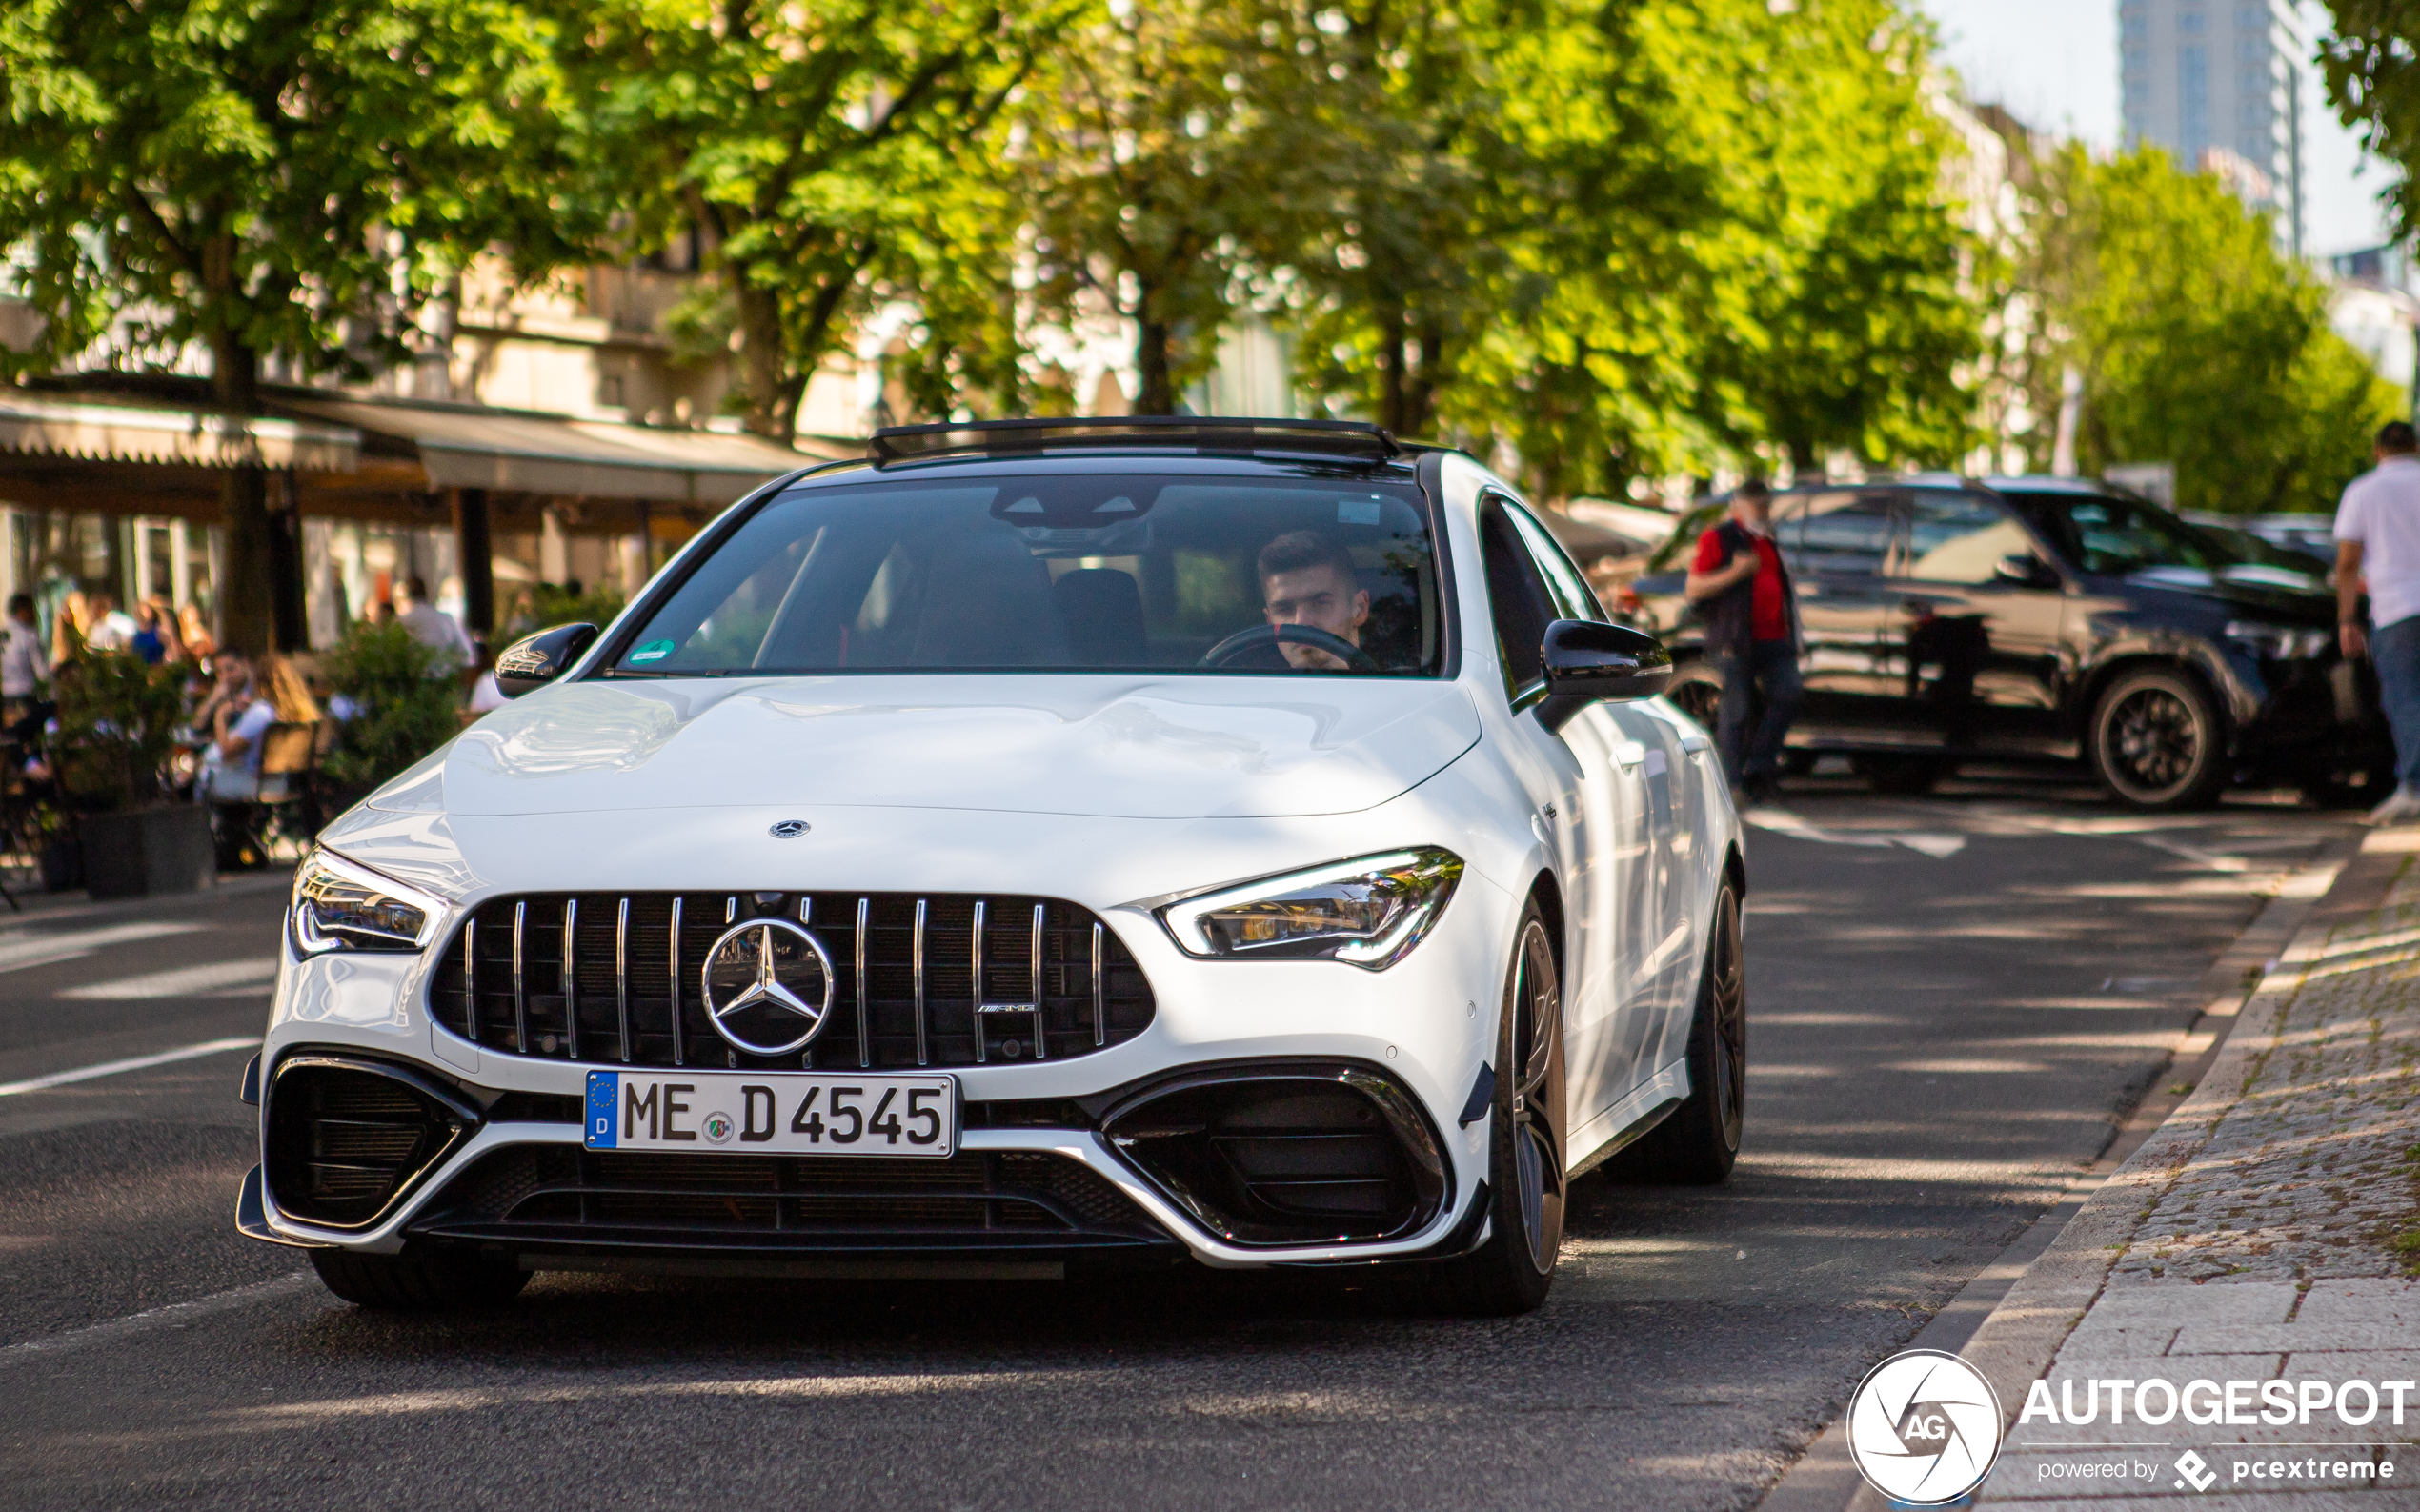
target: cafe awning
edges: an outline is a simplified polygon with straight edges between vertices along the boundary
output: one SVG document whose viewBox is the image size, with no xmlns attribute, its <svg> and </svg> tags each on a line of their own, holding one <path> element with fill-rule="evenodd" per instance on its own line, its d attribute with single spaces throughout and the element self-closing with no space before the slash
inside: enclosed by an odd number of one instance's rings
<svg viewBox="0 0 2420 1512">
<path fill-rule="evenodd" d="M 188 408 L 53 398 L 13 390 L 0 390 L 0 452 L 83 461 L 227 469 L 245 465 L 321 473 L 352 473 L 358 464 L 360 433 L 350 426 L 287 418 L 241 418 Z"/>
<path fill-rule="evenodd" d="M 279 408 L 410 445 L 433 489 L 470 488 L 561 496 L 726 506 L 770 479 L 842 454 L 830 448 L 816 455 L 754 435 L 653 427 L 444 404 L 286 398 Z"/>
</svg>

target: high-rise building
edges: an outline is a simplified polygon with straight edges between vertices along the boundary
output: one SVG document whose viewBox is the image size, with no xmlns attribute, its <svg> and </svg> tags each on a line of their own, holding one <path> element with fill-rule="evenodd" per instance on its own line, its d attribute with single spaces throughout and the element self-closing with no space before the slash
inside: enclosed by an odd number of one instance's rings
<svg viewBox="0 0 2420 1512">
<path fill-rule="evenodd" d="M 2119 7 L 2124 129 L 2128 146 L 2147 141 L 2164 147 L 2187 167 L 2217 169 L 2249 203 L 2275 214 L 2280 241 L 2299 255 L 2303 239 L 2304 204 L 2301 116 L 2308 73 L 2308 51 L 2291 0 L 2122 0 Z"/>
</svg>

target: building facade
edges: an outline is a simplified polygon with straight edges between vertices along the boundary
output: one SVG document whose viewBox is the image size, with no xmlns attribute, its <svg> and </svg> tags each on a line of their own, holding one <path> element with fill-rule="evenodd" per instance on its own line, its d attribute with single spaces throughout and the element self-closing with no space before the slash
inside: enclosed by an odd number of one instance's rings
<svg viewBox="0 0 2420 1512">
<path fill-rule="evenodd" d="M 2247 202 L 2274 215 L 2280 243 L 2298 256 L 2303 249 L 2304 203 L 2302 112 L 2309 84 L 2307 43 L 2290 0 L 2122 0 L 2119 9 L 2122 104 L 2126 143 L 2162 146 L 2188 168 L 2219 170 Z"/>
</svg>

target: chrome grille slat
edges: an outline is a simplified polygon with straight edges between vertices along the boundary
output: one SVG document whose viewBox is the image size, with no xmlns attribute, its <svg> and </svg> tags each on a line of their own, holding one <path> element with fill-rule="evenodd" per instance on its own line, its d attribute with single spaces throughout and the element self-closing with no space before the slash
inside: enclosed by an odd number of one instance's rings
<svg viewBox="0 0 2420 1512">
<path fill-rule="evenodd" d="M 491 898 L 469 911 L 427 977 L 428 1009 L 440 1025 L 481 1042 L 492 1054 L 521 1054 L 605 1066 L 708 1066 L 769 1071 L 844 1067 L 879 1071 L 1013 1064 L 1003 1051 L 1055 1060 L 1093 1054 L 1142 1034 L 1154 1017 L 1151 986 L 1107 922 L 1078 904 L 1028 895 L 676 892 L 535 893 Z M 767 1058 L 732 1051 L 688 1018 L 703 949 L 723 931 L 736 895 L 738 925 L 756 918 L 806 919 L 827 946 L 836 974 L 832 1019 L 807 1054 Z M 612 978 L 612 1008 L 600 1001 Z"/>
<path fill-rule="evenodd" d="M 986 902 L 978 898 L 974 905 L 971 946 L 972 952 L 972 1017 L 975 1060 L 978 1065 L 987 1062 L 986 1044 L 988 1037 L 982 1018 L 985 995 L 984 988 L 983 949 Z"/>
<path fill-rule="evenodd" d="M 685 1065 L 684 1031 L 681 994 L 679 936 L 682 919 L 682 898 L 676 895 L 672 900 L 668 945 L 668 987 L 671 1005 L 670 1021 L 673 1063 L 676 1068 Z"/>
<path fill-rule="evenodd" d="M 560 985 L 564 1000 L 565 1031 L 564 1041 L 570 1058 L 579 1059 L 577 1023 L 578 1010 L 576 962 L 576 934 L 577 901 L 568 898 L 564 905 L 560 962 Z"/>
<path fill-rule="evenodd" d="M 615 939 L 615 981 L 618 1032 L 617 1053 L 621 1061 L 628 1063 L 632 1058 L 628 984 L 628 949 L 630 899 L 624 896 L 618 900 Z"/>
<path fill-rule="evenodd" d="M 467 1008 L 465 1018 L 465 1038 L 474 1044 L 479 1043 L 477 981 L 476 973 L 477 951 L 476 919 L 473 918 L 465 921 L 463 940 L 465 998 Z"/>
<path fill-rule="evenodd" d="M 871 898 L 861 897 L 857 902 L 854 945 L 854 979 L 860 1068 L 870 1068 L 872 1061 L 871 1021 L 868 996 L 868 934 L 870 926 Z"/>
<path fill-rule="evenodd" d="M 527 1019 L 527 1003 L 524 975 L 524 954 L 527 902 L 515 902 L 514 910 L 514 924 L 512 947 L 512 962 L 515 1037 L 513 1048 L 516 1054 L 530 1054 Z"/>
<path fill-rule="evenodd" d="M 919 1067 L 929 1064 L 928 1046 L 925 942 L 928 900 L 920 897 L 916 901 L 912 955 L 914 984 L 915 1029 L 917 1063 Z"/>
</svg>

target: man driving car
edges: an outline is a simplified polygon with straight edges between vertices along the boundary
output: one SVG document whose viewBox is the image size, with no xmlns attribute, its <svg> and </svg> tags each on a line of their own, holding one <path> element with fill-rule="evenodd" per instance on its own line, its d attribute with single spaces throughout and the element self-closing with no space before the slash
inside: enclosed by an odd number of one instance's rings
<svg viewBox="0 0 2420 1512">
<path fill-rule="evenodd" d="M 1359 649 L 1370 612 L 1371 595 L 1360 586 L 1350 554 L 1343 547 L 1318 532 L 1305 530 L 1281 534 L 1259 553 L 1258 567 L 1267 622 L 1273 627 L 1296 625 L 1321 631 Z M 1331 651 L 1282 638 L 1277 644 L 1291 668 L 1305 671 L 1347 671 L 1346 661 Z"/>
</svg>

